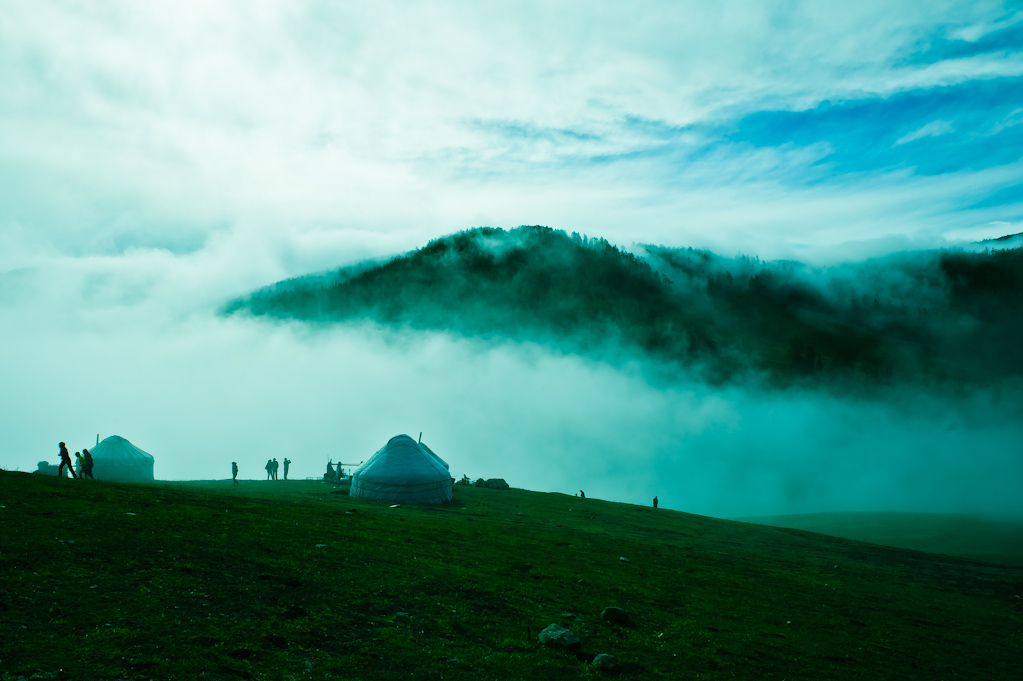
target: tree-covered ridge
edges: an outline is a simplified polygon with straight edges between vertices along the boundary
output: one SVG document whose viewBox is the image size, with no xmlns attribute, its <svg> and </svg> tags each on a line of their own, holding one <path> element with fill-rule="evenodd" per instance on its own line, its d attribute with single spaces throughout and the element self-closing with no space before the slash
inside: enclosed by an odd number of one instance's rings
<svg viewBox="0 0 1023 681">
<path fill-rule="evenodd" d="M 1023 314 L 1023 249 L 972 252 L 941 250 L 916 252 L 820 270 L 792 261 L 766 262 L 746 257 L 724 258 L 705 251 L 647 246 L 638 255 L 620 250 L 603 239 L 591 239 L 537 225 L 509 230 L 480 228 L 437 239 L 423 248 L 380 265 L 283 282 L 233 302 L 226 310 L 324 323 L 369 319 L 391 326 L 444 330 L 466 335 L 531 340 L 553 344 L 565 350 L 606 356 L 609 348 L 632 347 L 669 365 L 682 365 L 716 381 L 754 370 L 787 380 L 824 376 L 855 376 L 888 381 L 895 376 L 963 380 L 1023 372 Z"/>
</svg>

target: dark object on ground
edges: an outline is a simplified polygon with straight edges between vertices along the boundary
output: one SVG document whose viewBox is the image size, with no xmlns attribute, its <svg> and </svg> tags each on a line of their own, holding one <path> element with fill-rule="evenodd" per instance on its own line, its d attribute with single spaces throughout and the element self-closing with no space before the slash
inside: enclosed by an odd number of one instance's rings
<svg viewBox="0 0 1023 681">
<path fill-rule="evenodd" d="M 504 479 L 489 479 L 485 480 L 481 478 L 475 481 L 474 486 L 484 488 L 504 490 L 510 489 L 510 487 Z"/>
<path fill-rule="evenodd" d="M 565 649 L 574 652 L 578 650 L 581 642 L 580 638 L 571 631 L 555 623 L 550 625 L 541 632 L 538 637 L 541 643 L 548 646 Z"/>
<path fill-rule="evenodd" d="M 586 496 L 583 490 L 580 490 L 579 493 L 580 498 L 586 499 Z"/>
<path fill-rule="evenodd" d="M 604 670 L 611 671 L 616 669 L 621 666 L 616 657 L 609 654 L 599 654 L 592 660 L 591 664 Z"/>
<path fill-rule="evenodd" d="M 39 461 L 37 464 L 37 470 L 33 471 L 33 473 L 38 473 L 46 475 L 56 476 L 58 471 L 58 467 L 45 461 Z"/>
<path fill-rule="evenodd" d="M 463 475 L 463 477 L 453 484 L 457 485 L 466 486 L 471 486 L 473 483 L 467 476 Z"/>
<path fill-rule="evenodd" d="M 618 607 L 607 607 L 602 612 L 601 617 L 605 620 L 617 624 L 628 626 L 631 622 L 630 616 L 628 612 Z"/>
</svg>

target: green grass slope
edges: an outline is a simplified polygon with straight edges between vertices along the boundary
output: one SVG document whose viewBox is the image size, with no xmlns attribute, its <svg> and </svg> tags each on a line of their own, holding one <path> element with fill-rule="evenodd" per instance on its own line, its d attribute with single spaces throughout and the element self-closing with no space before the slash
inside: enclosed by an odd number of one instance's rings
<svg viewBox="0 0 1023 681">
<path fill-rule="evenodd" d="M 958 384 L 1023 376 L 1023 314 L 1023 249 L 973 253 L 955 250 L 914 252 L 831 268 L 812 268 L 794 261 L 768 262 L 746 257 L 724 258 L 705 251 L 647 246 L 636 249 L 641 255 L 623 252 L 602 239 L 590 239 L 534 225 L 510 230 L 480 228 L 437 239 L 405 256 L 322 275 L 281 282 L 229 303 L 224 312 L 324 323 L 371 321 L 397 328 L 442 330 L 468 336 L 541 342 L 564 351 L 584 353 L 608 359 L 642 355 L 717 383 L 741 378 L 753 371 L 783 383 L 909 380 Z"/>
<path fill-rule="evenodd" d="M 1023 567 L 1023 522 L 959 514 L 856 512 L 843 513 L 825 513 L 739 518 L 743 521 L 778 527 L 793 528 L 883 545 L 962 557 Z"/>
<path fill-rule="evenodd" d="M 414 507 L 355 499 L 319 483 L 305 481 L 128 485 L 0 472 L 0 678 L 81 679 L 553 679 L 602 677 L 588 662 L 600 652 L 615 655 L 624 666 L 611 676 L 633 679 L 759 678 L 882 679 L 1018 678 L 1023 639 L 1023 569 L 871 545 L 814 534 L 555 494 L 457 487 L 453 505 Z M 536 641 L 540 630 L 553 622 L 568 626 L 583 639 L 578 655 L 545 648 Z M 630 627 L 604 622 L 599 615 L 606 606 L 624 607 L 634 618 Z"/>
</svg>

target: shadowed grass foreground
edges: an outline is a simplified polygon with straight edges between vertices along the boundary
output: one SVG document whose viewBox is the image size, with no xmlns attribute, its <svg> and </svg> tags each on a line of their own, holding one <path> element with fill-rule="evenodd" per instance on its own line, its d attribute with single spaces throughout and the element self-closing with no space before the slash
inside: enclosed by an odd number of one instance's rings
<svg viewBox="0 0 1023 681">
<path fill-rule="evenodd" d="M 876 546 L 831 537 L 563 495 L 457 487 L 454 505 L 401 507 L 349 497 L 317 482 L 167 483 L 128 485 L 0 472 L 0 609 L 2 678 L 137 679 L 524 679 L 594 678 L 605 675 L 587 663 L 600 652 L 616 655 L 623 667 L 610 675 L 636 679 L 776 678 L 883 679 L 1017 678 L 1023 646 L 1023 569 Z M 579 655 L 543 648 L 536 635 L 550 623 L 561 623 L 583 638 Z M 599 615 L 606 606 L 624 607 L 634 620 L 628 627 L 604 622 Z"/>
</svg>

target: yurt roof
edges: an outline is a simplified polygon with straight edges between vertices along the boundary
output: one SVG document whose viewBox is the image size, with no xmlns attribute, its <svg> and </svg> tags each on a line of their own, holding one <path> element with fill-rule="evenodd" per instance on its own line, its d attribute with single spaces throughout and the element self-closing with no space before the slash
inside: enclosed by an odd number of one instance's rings
<svg viewBox="0 0 1023 681">
<path fill-rule="evenodd" d="M 356 471 L 356 475 L 367 482 L 388 483 L 399 480 L 404 484 L 412 485 L 432 482 L 441 479 L 448 479 L 449 473 L 443 461 L 434 454 L 429 453 L 408 435 L 403 434 L 393 437 Z"/>
<path fill-rule="evenodd" d="M 89 450 L 94 460 L 127 462 L 140 462 L 145 460 L 152 461 L 153 456 L 137 447 L 125 438 L 116 435 L 112 435 L 104 439 L 97 445 Z"/>
<path fill-rule="evenodd" d="M 420 441 L 421 442 L 416 443 L 429 455 L 436 459 L 445 469 L 449 469 L 448 463 L 442 459 L 431 449 L 424 443 Z"/>
</svg>

